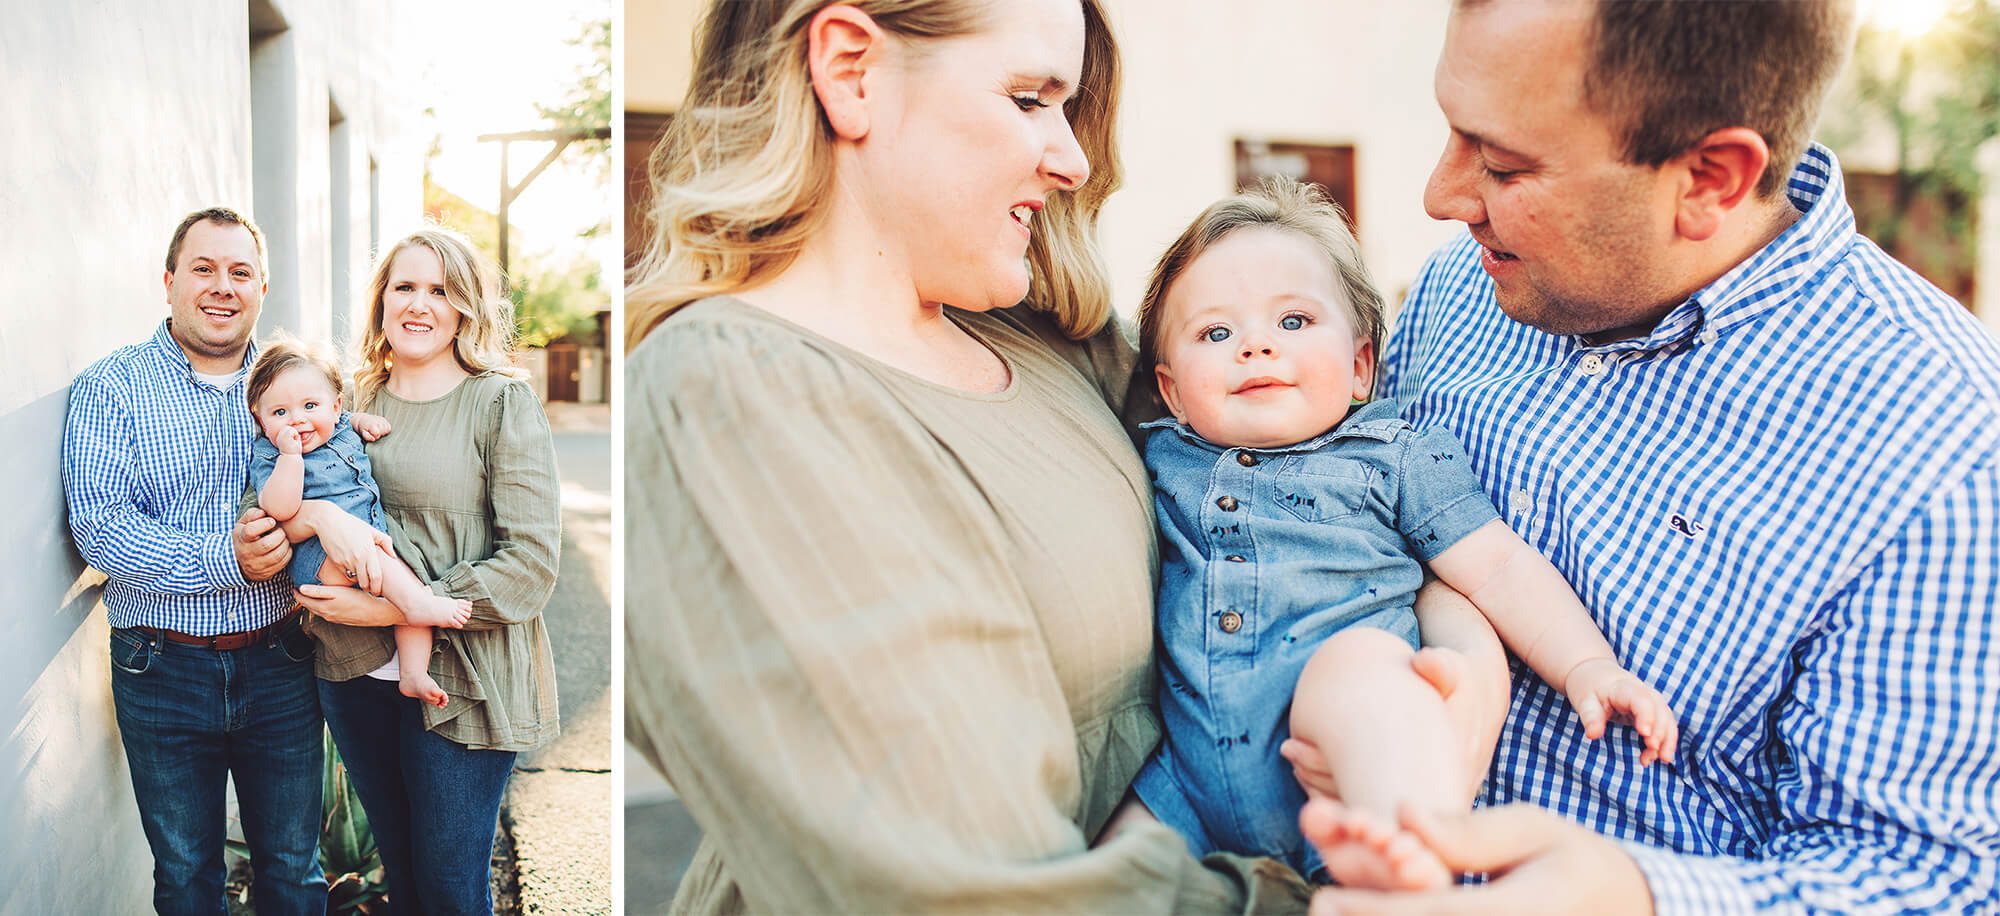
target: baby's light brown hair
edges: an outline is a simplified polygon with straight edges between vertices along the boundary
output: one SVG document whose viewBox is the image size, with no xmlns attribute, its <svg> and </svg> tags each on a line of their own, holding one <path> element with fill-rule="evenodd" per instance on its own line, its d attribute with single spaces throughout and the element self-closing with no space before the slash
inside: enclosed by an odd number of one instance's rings
<svg viewBox="0 0 2000 916">
<path fill-rule="evenodd" d="M 1255 188 L 1223 199 L 1205 209 L 1168 248 L 1153 269 L 1139 310 L 1140 366 L 1150 367 L 1159 364 L 1161 326 L 1167 292 L 1180 274 L 1211 246 L 1238 229 L 1267 226 L 1296 233 L 1320 247 L 1335 272 L 1338 291 L 1344 297 L 1358 338 L 1380 343 L 1384 322 L 1384 303 L 1361 256 L 1357 240 L 1348 227 L 1343 210 L 1321 188 L 1280 176 L 1263 179 Z"/>
<path fill-rule="evenodd" d="M 295 367 L 306 367 L 318 370 L 325 378 L 338 402 L 343 391 L 341 372 L 337 363 L 325 348 L 307 344 L 287 333 L 279 332 L 260 345 L 259 353 L 250 371 L 246 387 L 247 407 L 254 413 L 261 397 L 281 374 Z"/>
</svg>

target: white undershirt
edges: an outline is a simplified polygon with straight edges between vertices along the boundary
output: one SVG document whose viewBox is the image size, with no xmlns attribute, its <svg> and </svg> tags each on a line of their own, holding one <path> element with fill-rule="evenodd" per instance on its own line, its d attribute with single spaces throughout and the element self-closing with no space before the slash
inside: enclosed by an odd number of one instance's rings
<svg viewBox="0 0 2000 916">
<path fill-rule="evenodd" d="M 193 371 L 194 377 L 200 380 L 223 390 L 228 389 L 241 374 L 242 370 L 219 374 L 210 374 Z"/>
<path fill-rule="evenodd" d="M 396 655 L 392 653 L 390 660 L 379 668 L 368 673 L 369 677 L 382 680 L 393 681 L 400 681 L 400 669 Z"/>
</svg>

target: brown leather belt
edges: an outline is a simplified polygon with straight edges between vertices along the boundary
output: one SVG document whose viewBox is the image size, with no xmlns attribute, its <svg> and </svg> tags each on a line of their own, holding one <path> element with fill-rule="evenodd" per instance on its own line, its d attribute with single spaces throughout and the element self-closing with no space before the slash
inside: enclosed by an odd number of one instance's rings
<svg viewBox="0 0 2000 916">
<path fill-rule="evenodd" d="M 248 631 L 208 636 L 197 636 L 163 628 L 139 627 L 140 630 L 172 642 L 203 647 L 218 651 L 229 651 L 257 645 L 279 627 L 290 621 L 300 612 L 295 608 L 284 617 L 268 626 Z"/>
</svg>

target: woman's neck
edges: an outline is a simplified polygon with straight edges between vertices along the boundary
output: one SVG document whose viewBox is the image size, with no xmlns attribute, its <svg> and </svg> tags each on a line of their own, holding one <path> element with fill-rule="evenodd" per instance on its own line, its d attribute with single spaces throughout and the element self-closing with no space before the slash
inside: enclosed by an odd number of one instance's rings
<svg viewBox="0 0 2000 916">
<path fill-rule="evenodd" d="M 447 349 L 432 358 L 420 362 L 398 359 L 392 362 L 385 388 L 398 398 L 416 401 L 431 400 L 447 394 L 469 375 Z"/>
<path fill-rule="evenodd" d="M 1004 389 L 1009 381 L 1009 368 L 991 351 L 946 316 L 940 303 L 922 301 L 902 253 L 887 246 L 881 234 L 837 208 L 789 266 L 770 281 L 735 294 L 741 299 L 896 368 L 932 382 L 969 391 L 992 392 Z"/>
</svg>

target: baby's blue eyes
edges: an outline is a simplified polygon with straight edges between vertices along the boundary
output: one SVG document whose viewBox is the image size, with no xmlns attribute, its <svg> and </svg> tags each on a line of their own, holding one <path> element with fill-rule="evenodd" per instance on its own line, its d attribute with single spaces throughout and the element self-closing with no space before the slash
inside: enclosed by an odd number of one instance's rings
<svg viewBox="0 0 2000 916">
<path fill-rule="evenodd" d="M 1234 334 L 1227 326 L 1214 325 L 1200 332 L 1200 339 L 1209 342 L 1223 342 L 1229 340 Z M 1297 314 L 1288 314 L 1281 317 L 1278 324 L 1281 329 L 1289 331 L 1302 330 L 1312 322 L 1307 315 Z"/>
</svg>

